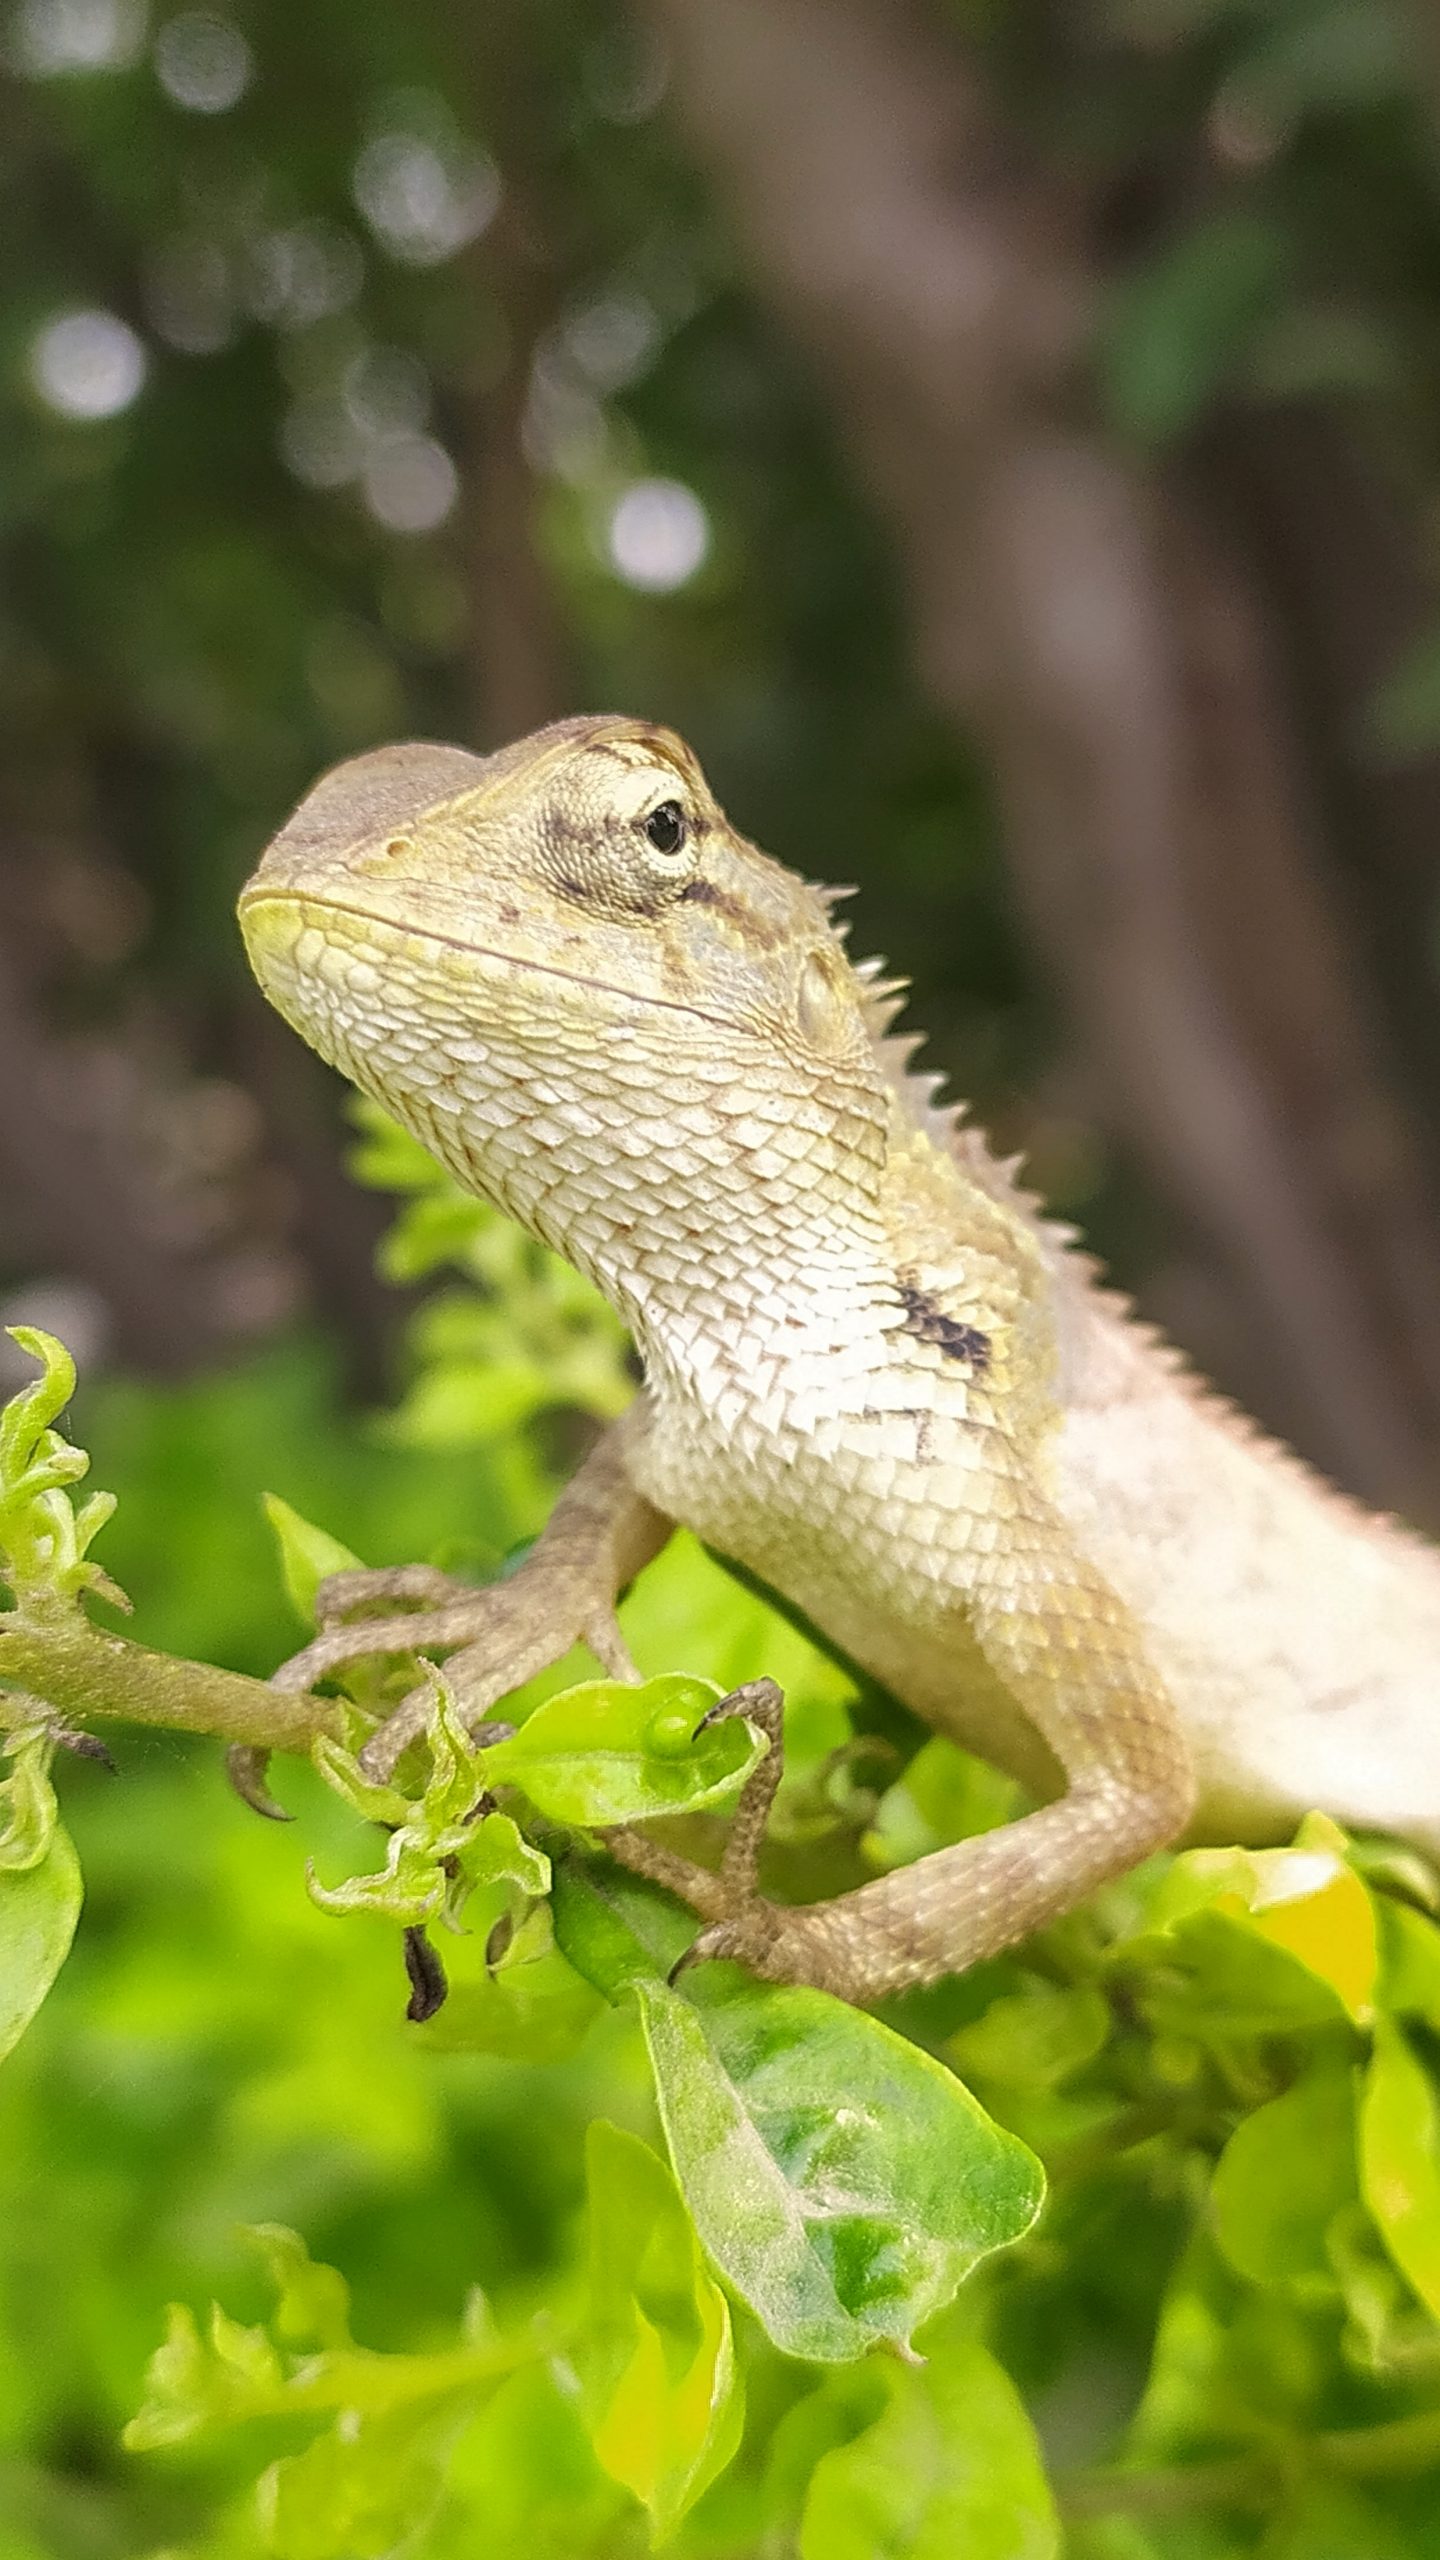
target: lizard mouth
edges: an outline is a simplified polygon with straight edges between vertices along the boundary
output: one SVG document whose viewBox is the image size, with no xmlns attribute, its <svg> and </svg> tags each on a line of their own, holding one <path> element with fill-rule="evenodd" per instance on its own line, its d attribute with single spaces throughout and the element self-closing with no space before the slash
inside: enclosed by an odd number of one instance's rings
<svg viewBox="0 0 1440 2560">
<path fill-rule="evenodd" d="M 291 920 L 300 929 L 309 921 L 321 930 L 327 919 L 344 916 L 392 940 L 424 943 L 505 970 L 531 974 L 609 996 L 626 1005 L 704 1020 L 723 1030 L 729 1028 L 723 1019 L 705 1008 L 629 986 L 617 986 L 604 979 L 511 951 L 494 949 L 427 924 L 402 923 L 372 909 L 312 892 L 256 884 L 243 890 L 236 906 L 253 966 L 263 987 L 266 983 L 256 936 L 249 930 L 249 920 L 268 909 Z M 328 947 L 345 951 L 348 946 L 329 934 Z M 363 961 L 363 947 L 353 955 Z"/>
</svg>

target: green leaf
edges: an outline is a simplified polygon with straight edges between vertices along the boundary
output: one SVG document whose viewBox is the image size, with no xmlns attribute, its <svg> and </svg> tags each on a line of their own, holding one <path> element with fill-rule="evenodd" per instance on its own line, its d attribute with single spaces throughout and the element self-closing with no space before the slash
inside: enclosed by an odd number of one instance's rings
<svg viewBox="0 0 1440 2560">
<path fill-rule="evenodd" d="M 470 2422 L 449 2466 L 448 2487 L 475 2520 L 468 2551 L 454 2532 L 426 2550 L 426 2560 L 513 2560 L 627 2560 L 635 2551 L 637 2517 L 631 2500 L 598 2466 L 582 2416 L 573 2369 L 557 2359 L 524 2367 L 504 2381 Z"/>
<path fill-rule="evenodd" d="M 482 1755 L 486 1785 L 517 1783 L 541 1813 L 554 1821 L 597 1828 L 716 1806 L 731 1799 L 766 1752 L 765 1737 L 745 1719 L 728 1717 L 697 1734 L 695 1728 L 719 1694 L 713 1684 L 678 1674 L 635 1684 L 606 1680 L 584 1683 L 544 1701 L 512 1738 L 491 1747 Z"/>
<path fill-rule="evenodd" d="M 0 1783 L 0 1872 L 29 1869 L 40 1865 L 48 1853 L 59 1813 L 50 1771 L 55 1749 L 54 1736 L 47 1722 L 12 1729 L 0 1739 L 0 1751 L 12 1761 L 10 1776 Z"/>
<path fill-rule="evenodd" d="M 744 2417 L 725 2297 L 705 2267 L 697 2239 L 669 2169 L 645 2144 L 602 2119 L 591 2123 L 586 2146 L 589 2225 L 589 2305 L 577 2355 L 592 2446 L 602 2467 L 645 2505 L 658 2536 L 666 2536 L 736 2450 Z"/>
<path fill-rule="evenodd" d="M 332 2349 L 350 2345 L 349 2287 L 337 2269 L 312 2259 L 303 2239 L 289 2227 L 277 2224 L 252 2225 L 249 2234 L 265 2262 L 277 2296 L 274 2324 L 276 2336 L 290 2346 Z"/>
<path fill-rule="evenodd" d="M 115 1511 L 114 1496 L 96 1493 L 76 1510 L 70 1489 L 90 1470 L 88 1454 L 68 1443 L 53 1425 L 74 1392 L 77 1374 L 70 1354 L 54 1336 L 29 1326 L 6 1328 L 15 1345 L 41 1365 L 42 1377 L 0 1406 L 0 1578 L 11 1587 L 22 1617 L 34 1605 L 53 1607 L 55 1601 L 77 1602 L 83 1593 L 93 1593 L 126 1610 L 126 1596 L 87 1554 L 91 1542 Z"/>
<path fill-rule="evenodd" d="M 1385 1897 L 1379 1906 L 1383 1955 L 1383 1995 L 1385 2007 L 1393 2014 L 1419 2016 L 1434 2033 L 1440 2034 L 1440 1932 L 1433 1920 L 1406 1904 Z"/>
<path fill-rule="evenodd" d="M 619 2003 L 638 1980 L 664 1981 L 695 1932 L 693 1919 L 657 1888 L 616 1870 L 598 1874 L 571 1858 L 556 1865 L 552 1897 L 556 1939 L 574 1968 L 610 2003 Z"/>
<path fill-rule="evenodd" d="M 879 2406 L 872 2420 L 851 2441 L 821 2454 L 809 2484 L 799 2536 L 800 2560 L 963 2560 L 1054 2560 L 1060 2548 L 1059 2527 L 1036 2440 L 1014 2386 L 991 2353 L 963 2331 L 954 2317 L 926 2338 L 923 2366 L 877 2365 L 864 2379 Z"/>
<path fill-rule="evenodd" d="M 1238 2125 L 1216 2165 L 1212 2193 L 1216 2232 L 1223 2250 L 1238 2272 L 1261 2284 L 1311 2277 L 1334 2282 L 1325 2242 L 1334 2217 L 1356 2198 L 1355 2075 L 1347 2059 L 1325 2056 L 1287 2092 L 1259 2108 Z"/>
<path fill-rule="evenodd" d="M 1377 2022 L 1360 2117 L 1361 2184 L 1364 2196 L 1394 2260 L 1432 2313 L 1440 2318 L 1440 2105 L 1434 2084 L 1399 2028 L 1386 2019 Z"/>
<path fill-rule="evenodd" d="M 79 1863 L 67 1832 L 57 1823 L 50 1832 L 48 1847 L 39 1862 L 23 1867 L 0 1868 L 0 2058 L 12 2050 L 44 2001 L 68 1953 L 81 1909 L 82 1885 Z"/>
<path fill-rule="evenodd" d="M 550 1891 L 552 1873 L 550 1857 L 525 1840 L 511 1816 L 497 1810 L 470 1827 L 468 1838 L 457 1854 L 464 1877 L 474 1887 L 502 1881 L 514 1884 L 523 1895 L 539 1899 Z"/>
<path fill-rule="evenodd" d="M 361 1559 L 328 1532 L 311 1523 L 279 1496 L 268 1492 L 262 1496 L 263 1510 L 277 1541 L 284 1587 L 303 1624 L 309 1629 L 315 1622 L 315 1598 L 320 1584 L 331 1575 L 361 1568 Z"/>
<path fill-rule="evenodd" d="M 1102 1992 L 1092 1985 L 1059 1986 L 1027 1975 L 1021 1990 L 994 1998 L 979 2018 L 950 2038 L 946 2051 L 961 2071 L 1016 2089 L 1045 2090 L 1056 2086 L 1095 2058 L 1106 2042 L 1111 2026 L 1111 2010 Z"/>
<path fill-rule="evenodd" d="M 410 1928 L 443 1913 L 457 1927 L 467 1896 L 478 1887 L 508 1881 L 523 1896 L 542 1895 L 550 1888 L 550 1859 L 523 1839 L 511 1817 L 495 1812 L 475 1818 L 486 1797 L 487 1755 L 471 1741 L 445 1682 L 432 1672 L 432 1697 L 426 1731 L 431 1763 L 419 1798 L 407 1797 L 397 1786 L 372 1782 L 351 1752 L 331 1737 L 319 1736 L 311 1752 L 318 1771 L 354 1812 L 391 1828 L 384 1867 L 327 1887 L 307 1867 L 307 1886 L 316 1905 L 330 1913 L 370 1912 Z"/>
<path fill-rule="evenodd" d="M 414 2541 L 440 2504 L 449 2452 L 472 2413 L 472 2394 L 447 2394 L 437 2405 L 370 2414 L 326 2430 L 301 2452 L 276 2461 L 258 2482 L 256 2503 L 268 2553 L 276 2560 L 385 2560 Z"/>
<path fill-rule="evenodd" d="M 1228 2037 L 1318 2026 L 1341 2014 L 1361 2025 L 1372 2015 L 1379 1961 L 1375 1911 L 1369 1893 L 1346 1857 L 1344 1836 L 1328 1817 L 1311 1813 L 1301 1824 L 1293 1847 L 1279 1850 L 1203 1849 L 1184 1852 L 1156 1873 L 1144 1898 L 1141 1926 L 1112 1951 L 1121 1965 L 1144 1958 L 1156 1969 L 1144 1993 L 1147 2015 L 1161 2031 Z"/>
<path fill-rule="evenodd" d="M 253 2418 L 341 2413 L 341 2433 L 357 2421 L 489 2386 L 537 2352 L 528 2337 L 506 2343 L 485 2331 L 455 2348 L 431 2353 L 386 2355 L 355 2345 L 349 2336 L 345 2287 L 336 2273 L 311 2263 L 300 2240 L 280 2226 L 263 2225 L 255 2233 L 280 2295 L 274 2327 L 241 2325 L 214 2304 L 204 2335 L 187 2307 L 171 2305 L 166 2336 L 147 2369 L 145 2402 L 123 2433 L 126 2446 L 139 2452 L 182 2443 Z M 292 2352 L 318 2338 L 321 2352 Z"/>
<path fill-rule="evenodd" d="M 785 2352 L 831 2362 L 858 2356 L 879 2338 L 907 2342 L 917 2325 L 942 2307 L 978 2261 L 1030 2229 L 1043 2197 L 1043 2172 L 1031 2152 L 997 2125 L 944 2066 L 870 2017 L 816 1990 L 716 1984 L 701 1977 L 688 2000 L 656 1981 L 635 1980 L 671 2160 L 700 2234 L 716 2264 Z"/>
</svg>

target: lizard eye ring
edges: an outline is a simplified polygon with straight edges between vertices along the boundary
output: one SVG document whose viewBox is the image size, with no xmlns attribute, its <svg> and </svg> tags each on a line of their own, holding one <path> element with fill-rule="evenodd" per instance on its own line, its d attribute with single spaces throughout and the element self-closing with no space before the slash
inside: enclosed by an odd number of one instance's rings
<svg viewBox="0 0 1440 2560">
<path fill-rule="evenodd" d="M 689 823 L 684 809 L 678 801 L 669 798 L 650 810 L 641 822 L 643 832 L 652 849 L 663 856 L 674 858 L 685 849 L 689 836 Z"/>
</svg>

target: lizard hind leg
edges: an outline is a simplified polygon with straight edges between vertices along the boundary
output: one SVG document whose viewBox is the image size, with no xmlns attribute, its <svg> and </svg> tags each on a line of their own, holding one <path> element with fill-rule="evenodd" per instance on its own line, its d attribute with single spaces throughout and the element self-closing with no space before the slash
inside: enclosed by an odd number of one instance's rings
<svg viewBox="0 0 1440 2560">
<path fill-rule="evenodd" d="M 741 1839 L 734 1873 L 722 1871 L 707 1909 L 691 1894 L 706 1921 L 688 1959 L 733 1958 L 773 1983 L 806 1983 L 861 2005 L 936 1980 L 1015 1944 L 1184 1831 L 1196 1793 L 1188 1751 L 1171 1703 L 1146 1657 L 1138 1629 L 1112 1591 L 1069 1544 L 1063 1528 L 1034 1493 L 1012 1532 L 1012 1551 L 999 1569 L 982 1556 L 971 1572 L 966 1621 L 989 1663 L 1050 1748 L 1067 1782 L 1067 1793 L 1020 1819 L 938 1851 L 824 1903 L 781 1908 L 753 1890 L 753 1840 Z"/>
</svg>

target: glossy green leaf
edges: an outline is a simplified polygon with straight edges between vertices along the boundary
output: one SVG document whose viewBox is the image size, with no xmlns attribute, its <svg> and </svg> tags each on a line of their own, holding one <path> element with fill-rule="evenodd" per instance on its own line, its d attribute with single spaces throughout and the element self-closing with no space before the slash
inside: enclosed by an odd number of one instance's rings
<svg viewBox="0 0 1440 2560">
<path fill-rule="evenodd" d="M 586 2149 L 589 2229 L 587 2314 L 577 2354 L 592 2445 L 603 2468 L 642 2501 L 659 2535 L 666 2535 L 735 2451 L 744 2417 L 725 2297 L 706 2268 L 694 2231 L 668 2167 L 644 2143 L 601 2119 L 590 2126 Z"/>
<path fill-rule="evenodd" d="M 727 1718 L 696 1734 L 695 1728 L 719 1694 L 712 1684 L 677 1674 L 637 1684 L 606 1680 L 584 1683 L 543 1702 L 511 1738 L 486 1750 L 483 1761 L 486 1785 L 517 1784 L 541 1813 L 556 1821 L 595 1828 L 716 1806 L 731 1800 L 765 1752 L 765 1738 L 746 1719 Z M 676 1748 L 680 1719 L 695 1737 L 688 1748 Z"/>
<path fill-rule="evenodd" d="M 885 2364 L 867 2378 L 879 2404 L 874 2418 L 852 2440 L 821 2454 L 804 2505 L 799 2542 L 800 2560 L 963 2560 L 1054 2560 L 1060 2549 L 1059 2527 L 1035 2436 L 1014 2386 L 993 2356 L 955 2322 L 953 2318 L 926 2336 L 923 2365 Z"/>
<path fill-rule="evenodd" d="M 635 1982 L 672 2163 L 697 2227 L 713 2259 L 783 2350 L 821 2360 L 849 2359 L 882 2337 L 901 2342 L 946 2303 L 979 2259 L 1021 2237 L 1036 2218 L 1044 2176 L 1032 2153 L 994 2123 L 946 2068 L 874 2019 L 823 1993 L 701 1976 L 688 1999 L 652 1979 Z"/>
<path fill-rule="evenodd" d="M 1434 2082 L 1398 2027 L 1383 2019 L 1377 2025 L 1361 2110 L 1361 2179 L 1365 2199 L 1394 2259 L 1432 2313 L 1440 2317 L 1440 2100 Z"/>
<path fill-rule="evenodd" d="M 43 2003 L 69 1951 L 82 1904 L 82 1883 L 78 1858 L 66 1830 L 55 1823 L 43 1858 L 23 1867 L 0 1868 L 0 2059 L 12 2050 Z"/>
<path fill-rule="evenodd" d="M 1308 2276 L 1332 2281 L 1325 2242 L 1333 2220 L 1357 2195 L 1354 2070 L 1347 2058 L 1326 2057 L 1285 2093 L 1247 2116 L 1234 2131 L 1214 2171 L 1212 2198 L 1217 2235 L 1230 2262 L 1242 2274 L 1261 2284 Z"/>
<path fill-rule="evenodd" d="M 264 1512 L 277 1541 L 284 1587 L 301 1621 L 308 1629 L 315 1624 L 315 1597 L 320 1584 L 331 1575 L 361 1568 L 361 1558 L 327 1531 L 309 1522 L 280 1496 L 267 1492 L 262 1498 Z"/>
</svg>

